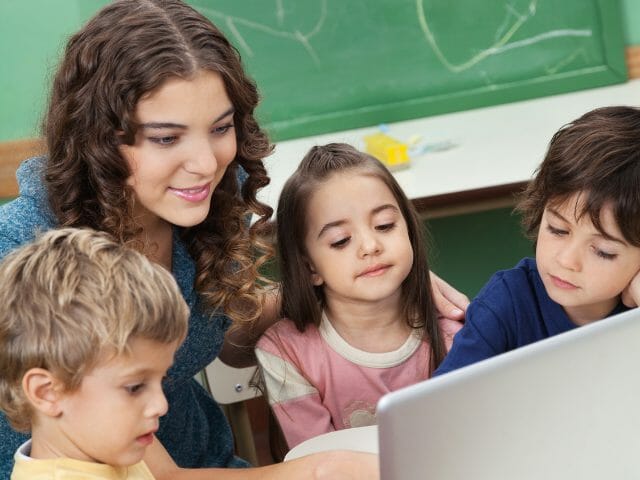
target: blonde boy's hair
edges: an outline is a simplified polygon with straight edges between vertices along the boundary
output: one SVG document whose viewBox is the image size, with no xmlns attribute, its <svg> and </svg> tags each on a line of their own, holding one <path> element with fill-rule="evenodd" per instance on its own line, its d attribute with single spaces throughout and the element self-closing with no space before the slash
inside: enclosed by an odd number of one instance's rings
<svg viewBox="0 0 640 480">
<path fill-rule="evenodd" d="M 55 375 L 69 392 L 79 387 L 82 379 L 105 354 L 125 354 L 132 338 L 142 338 L 166 344 L 183 340 L 186 335 L 189 311 L 171 274 L 139 253 L 113 241 L 107 234 L 86 229 L 66 228 L 45 233 L 33 242 L 10 253 L 0 265 L 0 407 L 16 430 L 28 431 L 31 427 L 33 411 L 22 389 L 21 382 L 25 373 L 32 368 L 43 368 Z"/>
</svg>

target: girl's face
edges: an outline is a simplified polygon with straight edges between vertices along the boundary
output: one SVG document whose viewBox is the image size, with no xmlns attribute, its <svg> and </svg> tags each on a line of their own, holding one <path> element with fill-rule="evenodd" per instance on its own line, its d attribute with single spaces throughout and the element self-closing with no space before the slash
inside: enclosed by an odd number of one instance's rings
<svg viewBox="0 0 640 480">
<path fill-rule="evenodd" d="M 413 261 L 413 253 L 406 222 L 390 189 L 378 178 L 355 170 L 332 175 L 316 189 L 310 198 L 307 211 L 305 246 L 314 285 L 323 286 L 327 302 L 345 302 L 352 303 L 365 302 L 398 301 L 401 293 L 401 285 L 411 270 Z"/>
<path fill-rule="evenodd" d="M 132 187 L 136 197 L 135 214 L 137 219 L 148 232 L 170 224 L 188 227 L 201 223 L 208 216 L 213 191 L 219 183 L 230 163 L 234 160 L 237 148 L 234 127 L 234 110 L 220 75 L 209 71 L 201 71 L 191 79 L 171 78 L 139 101 L 135 114 L 140 126 L 133 146 L 124 145 L 120 147 L 121 153 L 128 163 L 132 173 L 126 183 Z"/>
<path fill-rule="evenodd" d="M 548 206 L 544 211 L 537 239 L 536 254 L 537 266 L 546 290 L 550 297 L 562 306 L 572 321 L 577 324 L 583 324 L 604 318 L 615 308 L 622 292 L 640 270 L 640 248 L 630 245 L 624 238 L 616 222 L 610 205 L 604 207 L 600 213 L 601 226 L 606 234 L 597 230 L 587 215 L 583 215 L 579 220 L 575 218 L 576 206 L 580 212 L 582 199 L 577 193 L 559 206 Z"/>
</svg>

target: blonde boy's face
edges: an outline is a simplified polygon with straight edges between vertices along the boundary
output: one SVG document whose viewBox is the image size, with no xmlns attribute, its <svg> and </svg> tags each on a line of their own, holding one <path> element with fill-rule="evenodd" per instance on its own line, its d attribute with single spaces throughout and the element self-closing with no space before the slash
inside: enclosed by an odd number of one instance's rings
<svg viewBox="0 0 640 480">
<path fill-rule="evenodd" d="M 78 390 L 63 394 L 60 404 L 61 414 L 58 419 L 58 442 L 56 455 L 74 459 L 120 466 L 127 466 L 137 463 L 142 459 L 146 449 L 154 440 L 154 434 L 158 428 L 159 418 L 167 412 L 168 406 L 162 390 L 162 380 L 172 363 L 178 343 L 168 345 L 145 339 L 133 339 L 130 344 L 130 354 L 117 356 L 100 363 L 84 377 Z"/>
<path fill-rule="evenodd" d="M 536 260 L 538 269 L 547 292 L 551 298 L 562 306 L 572 321 L 579 325 L 605 318 L 617 305 L 621 293 L 636 275 L 640 268 L 640 248 L 630 245 L 624 238 L 616 222 L 610 204 L 602 209 L 600 219 L 605 235 L 596 229 L 587 214 L 576 220 L 575 211 L 581 211 L 581 198 L 577 193 L 561 205 L 553 207 L 548 205 L 544 212 L 537 239 Z"/>
</svg>

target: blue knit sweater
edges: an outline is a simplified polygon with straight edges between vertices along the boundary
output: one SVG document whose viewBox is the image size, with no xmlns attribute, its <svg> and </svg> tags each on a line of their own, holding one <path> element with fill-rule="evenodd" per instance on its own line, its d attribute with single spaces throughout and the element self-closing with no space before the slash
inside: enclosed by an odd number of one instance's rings
<svg viewBox="0 0 640 480">
<path fill-rule="evenodd" d="M 217 356 L 221 348 L 230 319 L 222 313 L 207 314 L 201 307 L 199 296 L 194 289 L 195 265 L 180 238 L 177 227 L 174 231 L 172 272 L 191 311 L 187 338 L 176 354 L 175 362 L 168 373 L 165 389 L 170 411 L 160 420 L 160 429 L 156 435 L 177 463 L 183 467 L 236 467 L 247 466 L 246 462 L 234 456 L 233 438 L 229 425 L 220 408 L 202 387 L 194 380 L 194 376 Z M 41 178 L 45 159 L 39 156 L 25 161 L 17 171 L 20 197 L 0 207 L 0 259 L 19 245 L 33 240 L 36 234 L 56 227 L 56 221 L 49 208 L 47 194 Z M 0 412 L 0 479 L 8 479 L 13 465 L 13 456 L 20 444 L 26 440 L 27 436 L 14 432 L 8 424 L 5 417 Z"/>
</svg>

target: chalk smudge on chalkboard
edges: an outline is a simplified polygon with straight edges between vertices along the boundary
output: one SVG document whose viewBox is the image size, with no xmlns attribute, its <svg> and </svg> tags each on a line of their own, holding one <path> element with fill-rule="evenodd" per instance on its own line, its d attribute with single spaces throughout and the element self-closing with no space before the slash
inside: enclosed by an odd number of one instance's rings
<svg viewBox="0 0 640 480">
<path fill-rule="evenodd" d="M 306 50 L 316 65 L 320 66 L 320 59 L 310 42 L 311 38 L 318 34 L 321 30 L 327 19 L 327 0 L 320 0 L 319 4 L 320 6 L 319 16 L 315 24 L 312 29 L 304 33 L 298 30 L 292 31 L 274 28 L 264 23 L 260 23 L 240 17 L 231 15 L 209 7 L 201 6 L 198 8 L 203 14 L 215 21 L 222 20 L 232 35 L 237 45 L 250 56 L 254 55 L 253 50 L 245 37 L 238 28 L 239 25 L 253 30 L 262 32 L 270 35 L 276 37 L 284 38 L 295 42 L 299 42 Z M 286 15 L 282 0 L 277 0 L 275 14 L 276 20 L 279 26 L 283 26 Z"/>
<path fill-rule="evenodd" d="M 533 44 L 559 37 L 589 37 L 593 35 L 593 31 L 586 29 L 557 29 L 541 33 L 532 37 L 512 42 L 508 42 L 528 20 L 535 16 L 538 0 L 530 0 L 527 13 L 521 14 L 511 5 L 504 5 L 507 12 L 505 20 L 498 28 L 494 44 L 484 49 L 465 62 L 458 64 L 450 62 L 439 46 L 438 42 L 429 25 L 428 18 L 425 12 L 423 0 L 416 0 L 418 20 L 426 40 L 442 64 L 451 72 L 458 73 L 469 69 L 488 57 L 502 53 L 509 50 L 526 47 Z M 510 17 L 515 17 L 515 22 L 509 27 L 509 22 L 514 20 Z M 561 62 L 565 65 L 570 62 Z M 570 56 L 571 60 L 576 57 Z"/>
</svg>

